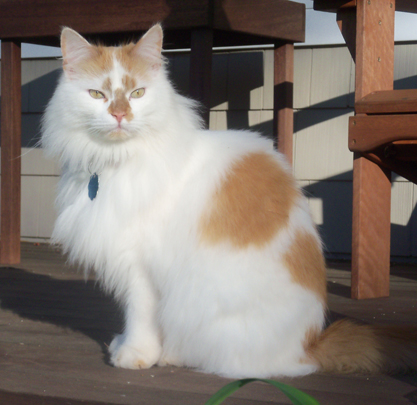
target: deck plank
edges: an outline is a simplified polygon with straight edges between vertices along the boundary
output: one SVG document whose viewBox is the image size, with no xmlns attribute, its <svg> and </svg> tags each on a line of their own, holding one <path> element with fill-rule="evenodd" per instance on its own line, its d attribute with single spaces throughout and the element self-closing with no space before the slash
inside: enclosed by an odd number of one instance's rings
<svg viewBox="0 0 417 405">
<path fill-rule="evenodd" d="M 15 405 L 30 403 L 35 405 L 92 404 L 203 404 L 215 392 L 230 380 L 181 368 L 167 367 L 136 371 L 112 368 L 109 364 L 106 349 L 113 335 L 122 329 L 121 314 L 112 300 L 101 292 L 92 277 L 85 281 L 83 275 L 73 268 L 68 267 L 58 251 L 46 246 L 23 243 L 22 248 L 22 261 L 18 268 L 0 268 L 0 403 Z M 348 316 L 367 322 L 413 324 L 417 318 L 417 265 L 396 265 L 391 267 L 391 297 L 360 301 L 350 300 L 350 263 L 332 262 L 329 266 L 329 300 L 332 319 Z M 396 405 L 417 403 L 417 376 L 396 377 L 381 375 L 334 375 L 316 374 L 302 378 L 281 380 L 314 396 L 323 404 Z M 274 388 L 254 382 L 235 393 L 229 404 L 290 404 L 289 400 Z"/>
</svg>

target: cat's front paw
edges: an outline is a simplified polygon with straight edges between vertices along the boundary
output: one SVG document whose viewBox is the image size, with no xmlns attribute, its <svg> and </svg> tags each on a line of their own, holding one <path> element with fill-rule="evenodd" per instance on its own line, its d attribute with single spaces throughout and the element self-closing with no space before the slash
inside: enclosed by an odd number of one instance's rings
<svg viewBox="0 0 417 405">
<path fill-rule="evenodd" d="M 170 365 L 173 366 L 181 367 L 185 364 L 176 356 L 171 356 L 164 354 L 162 354 L 157 364 L 158 366 L 163 367 Z"/>
<path fill-rule="evenodd" d="M 161 354 L 161 348 L 158 342 L 147 342 L 144 344 L 138 345 L 128 344 L 124 335 L 118 335 L 113 340 L 109 347 L 110 359 L 111 364 L 117 367 L 131 369 L 146 369 L 151 367 L 157 363 Z"/>
</svg>

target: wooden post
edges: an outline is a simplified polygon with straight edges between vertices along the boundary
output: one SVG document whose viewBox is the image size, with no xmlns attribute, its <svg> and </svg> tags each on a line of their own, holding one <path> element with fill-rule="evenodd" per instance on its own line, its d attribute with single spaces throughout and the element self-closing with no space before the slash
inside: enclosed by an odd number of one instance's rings
<svg viewBox="0 0 417 405">
<path fill-rule="evenodd" d="M 356 8 L 352 7 L 353 8 L 342 8 L 337 11 L 337 23 L 346 43 L 349 50 L 354 61 L 356 61 Z"/>
<path fill-rule="evenodd" d="M 355 154 L 353 169 L 353 230 L 352 253 L 352 298 L 358 299 L 389 296 L 390 248 L 391 173 L 359 154 Z M 356 13 L 356 73 L 355 96 L 356 101 L 373 91 L 393 89 L 394 45 L 394 22 L 395 0 L 357 0 Z"/>
<path fill-rule="evenodd" d="M 293 132 L 294 128 L 293 117 L 293 95 L 294 61 L 294 44 L 286 43 L 275 47 L 274 54 L 274 130 L 274 134 L 276 138 L 278 150 L 286 156 L 289 163 L 292 164 L 293 158 Z"/>
<path fill-rule="evenodd" d="M 207 128 L 209 127 L 210 104 L 211 88 L 212 55 L 213 39 L 213 31 L 209 28 L 200 28 L 192 30 L 191 36 L 191 45 L 190 68 L 190 96 L 200 102 L 202 107 L 202 116 Z"/>
<path fill-rule="evenodd" d="M 1 44 L 1 157 L 1 223 L 0 246 L 0 264 L 16 264 L 20 262 L 20 235 L 21 177 L 21 162 L 20 158 L 21 152 L 21 47 L 19 42 L 3 40 Z"/>
</svg>

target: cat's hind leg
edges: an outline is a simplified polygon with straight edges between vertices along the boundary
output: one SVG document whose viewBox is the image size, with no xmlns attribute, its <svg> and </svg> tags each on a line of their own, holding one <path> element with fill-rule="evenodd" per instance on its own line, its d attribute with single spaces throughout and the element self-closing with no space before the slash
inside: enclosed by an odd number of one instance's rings
<svg viewBox="0 0 417 405">
<path fill-rule="evenodd" d="M 109 346 L 110 360 L 111 364 L 117 367 L 132 369 L 144 369 L 149 368 L 156 364 L 160 358 L 162 350 L 160 334 L 158 328 L 156 317 L 157 296 L 148 278 L 144 274 L 141 278 L 139 274 L 134 281 L 130 283 L 129 288 L 123 301 L 125 305 L 125 328 L 123 333 L 115 337 Z"/>
</svg>

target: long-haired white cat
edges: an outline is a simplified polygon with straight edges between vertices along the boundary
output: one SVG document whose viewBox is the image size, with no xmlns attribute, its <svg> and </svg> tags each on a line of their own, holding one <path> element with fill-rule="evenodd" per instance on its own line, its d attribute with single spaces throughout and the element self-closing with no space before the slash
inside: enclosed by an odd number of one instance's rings
<svg viewBox="0 0 417 405">
<path fill-rule="evenodd" d="M 204 131 L 192 101 L 177 94 L 168 80 L 161 51 L 163 34 L 160 25 L 155 25 L 136 43 L 118 47 L 94 46 L 68 27 L 63 30 L 61 40 L 64 72 L 44 116 L 42 144 L 47 153 L 59 159 L 62 169 L 57 201 L 59 212 L 52 240 L 62 245 L 70 260 L 95 271 L 103 286 L 113 293 L 126 312 L 124 333 L 115 337 L 109 348 L 112 364 L 118 367 L 137 369 L 160 365 L 185 366 L 230 377 L 298 376 L 317 371 L 379 371 L 416 366 L 416 330 L 398 333 L 390 329 L 356 325 L 349 321 L 339 321 L 324 331 L 326 308 L 326 280 L 320 240 L 310 216 L 306 201 L 296 185 L 285 159 L 257 134 L 241 131 Z"/>
</svg>

